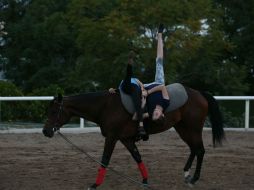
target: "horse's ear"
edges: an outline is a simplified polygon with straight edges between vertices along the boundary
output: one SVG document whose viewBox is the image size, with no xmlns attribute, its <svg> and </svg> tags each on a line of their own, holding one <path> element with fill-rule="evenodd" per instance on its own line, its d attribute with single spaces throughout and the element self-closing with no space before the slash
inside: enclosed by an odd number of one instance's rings
<svg viewBox="0 0 254 190">
<path fill-rule="evenodd" d="M 56 87 L 56 92 L 57 96 L 56 99 L 58 103 L 61 103 L 63 99 L 63 95 L 61 94 L 64 94 L 63 88 L 62 90 L 59 86 L 57 89 Z"/>
<path fill-rule="evenodd" d="M 61 103 L 63 99 L 63 97 L 61 93 L 58 93 L 57 99 L 58 103 Z"/>
</svg>

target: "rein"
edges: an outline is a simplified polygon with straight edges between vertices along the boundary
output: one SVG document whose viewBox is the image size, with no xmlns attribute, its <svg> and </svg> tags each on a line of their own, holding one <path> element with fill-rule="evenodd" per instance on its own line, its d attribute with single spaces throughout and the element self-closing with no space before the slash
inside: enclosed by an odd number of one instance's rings
<svg viewBox="0 0 254 190">
<path fill-rule="evenodd" d="M 82 153 L 86 155 L 89 159 L 106 168 L 110 171 L 111 171 L 117 175 L 124 179 L 126 179 L 133 183 L 135 185 L 147 189 L 156 190 L 150 186 L 151 185 L 145 184 L 144 184 L 121 172 L 119 172 L 114 169 L 110 167 L 105 166 L 104 164 L 97 160 L 92 156 L 84 150 L 79 147 L 70 140 L 64 135 L 60 132 L 60 128 L 59 128 L 56 130 L 59 135 L 68 143 L 77 150 Z"/>
</svg>

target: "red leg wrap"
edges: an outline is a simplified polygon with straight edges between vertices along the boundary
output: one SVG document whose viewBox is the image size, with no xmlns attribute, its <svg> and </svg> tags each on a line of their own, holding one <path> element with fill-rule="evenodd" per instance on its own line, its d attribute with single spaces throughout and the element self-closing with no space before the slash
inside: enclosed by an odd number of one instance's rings
<svg viewBox="0 0 254 190">
<path fill-rule="evenodd" d="M 143 162 L 142 162 L 138 164 L 138 167 L 140 171 L 143 178 L 143 179 L 147 179 L 148 177 L 148 173 L 145 166 Z"/>
<path fill-rule="evenodd" d="M 98 186 L 102 184 L 103 183 L 106 172 L 106 168 L 102 167 L 100 167 L 98 171 L 98 173 L 96 181 L 96 185 Z"/>
</svg>

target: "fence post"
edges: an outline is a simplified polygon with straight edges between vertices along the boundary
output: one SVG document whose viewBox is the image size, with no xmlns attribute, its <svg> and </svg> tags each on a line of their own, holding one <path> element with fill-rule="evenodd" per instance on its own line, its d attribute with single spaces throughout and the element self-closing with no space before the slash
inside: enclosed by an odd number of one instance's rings
<svg viewBox="0 0 254 190">
<path fill-rule="evenodd" d="M 245 103 L 245 130 L 248 130 L 249 128 L 249 119 L 250 105 L 250 100 L 246 100 Z"/>
<path fill-rule="evenodd" d="M 80 118 L 80 128 L 84 128 L 84 119 L 82 118 Z"/>
<path fill-rule="evenodd" d="M 2 118 L 1 117 L 1 100 L 0 103 L 0 123 Z"/>
</svg>

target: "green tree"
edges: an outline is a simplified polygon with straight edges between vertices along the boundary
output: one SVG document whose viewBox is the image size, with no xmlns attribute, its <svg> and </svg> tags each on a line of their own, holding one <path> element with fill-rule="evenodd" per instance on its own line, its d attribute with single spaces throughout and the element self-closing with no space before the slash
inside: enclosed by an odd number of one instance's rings
<svg viewBox="0 0 254 190">
<path fill-rule="evenodd" d="M 250 87 L 248 92 L 249 96 L 254 94 L 254 35 L 254 22 L 253 24 L 254 16 L 254 1 L 252 0 L 241 1 L 233 0 L 224 0 L 220 1 L 217 1 L 217 7 L 222 7 L 223 11 L 223 22 L 224 20 L 223 27 L 225 32 L 225 36 L 233 43 L 235 47 L 229 56 L 230 61 L 237 64 L 239 67 L 244 66 L 246 67 L 248 76 L 245 79 L 245 83 L 248 83 Z"/>
<path fill-rule="evenodd" d="M 237 49 L 225 32 L 223 16 L 225 16 L 224 7 L 212 0 L 179 1 L 167 0 L 150 1 L 140 0 L 124 0 L 120 1 L 114 0 L 73 0 L 69 1 L 45 0 L 30 1 L 11 1 L 11 6 L 0 13 L 6 22 L 6 29 L 9 34 L 9 38 L 3 52 L 4 57 L 8 58 L 7 78 L 12 80 L 27 93 L 37 88 L 43 88 L 50 84 L 56 84 L 64 88 L 67 93 L 105 89 L 111 86 L 117 86 L 124 75 L 128 52 L 133 48 L 137 53 L 135 68 L 135 75 L 145 82 L 151 82 L 154 78 L 154 62 L 156 54 L 156 36 L 158 24 L 164 22 L 165 28 L 164 40 L 165 44 L 165 70 L 167 83 L 180 82 L 201 90 L 208 90 L 217 94 L 243 94 L 248 88 L 246 74 L 249 69 L 248 65 L 242 65 L 235 62 L 232 56 Z"/>
<path fill-rule="evenodd" d="M 0 114 L 0 120 L 3 121 L 10 121 L 15 119 L 16 120 L 20 119 L 22 117 L 23 107 L 21 103 L 19 102 L 15 102 L 13 101 L 9 102 L 5 101 L 7 102 L 0 102 L 0 109 L 1 107 Z M 13 83 L 4 81 L 0 81 L 0 96 L 21 96 L 23 95 L 20 89 L 16 86 Z"/>
<path fill-rule="evenodd" d="M 33 101 L 28 104 L 26 104 L 26 109 L 24 109 L 23 118 L 24 119 L 27 121 L 42 122 L 46 119 L 47 110 L 49 103 L 48 101 Z M 64 94 L 64 90 L 60 87 L 57 85 L 53 84 L 43 88 L 39 88 L 34 90 L 30 93 L 27 95 L 32 96 L 57 96 L 58 93 Z"/>
<path fill-rule="evenodd" d="M 68 22 L 65 17 L 64 11 L 67 4 L 66 1 L 53 1 L 49 0 L 43 1 L 37 0 L 39 1 L 29 1 L 25 4 L 20 5 L 15 1 L 11 1 L 12 6 L 3 11 L 3 15 L 6 21 L 7 29 L 9 33 L 9 40 L 7 41 L 6 48 L 4 52 L 5 56 L 9 59 L 7 70 L 7 78 L 16 82 L 14 83 L 23 88 L 27 92 L 31 91 L 32 89 L 45 87 L 50 84 L 63 84 L 63 79 L 66 74 L 72 67 L 75 56 L 75 48 L 73 45 L 73 37 Z M 21 8 L 23 10 L 22 15 L 20 12 Z"/>
</svg>

